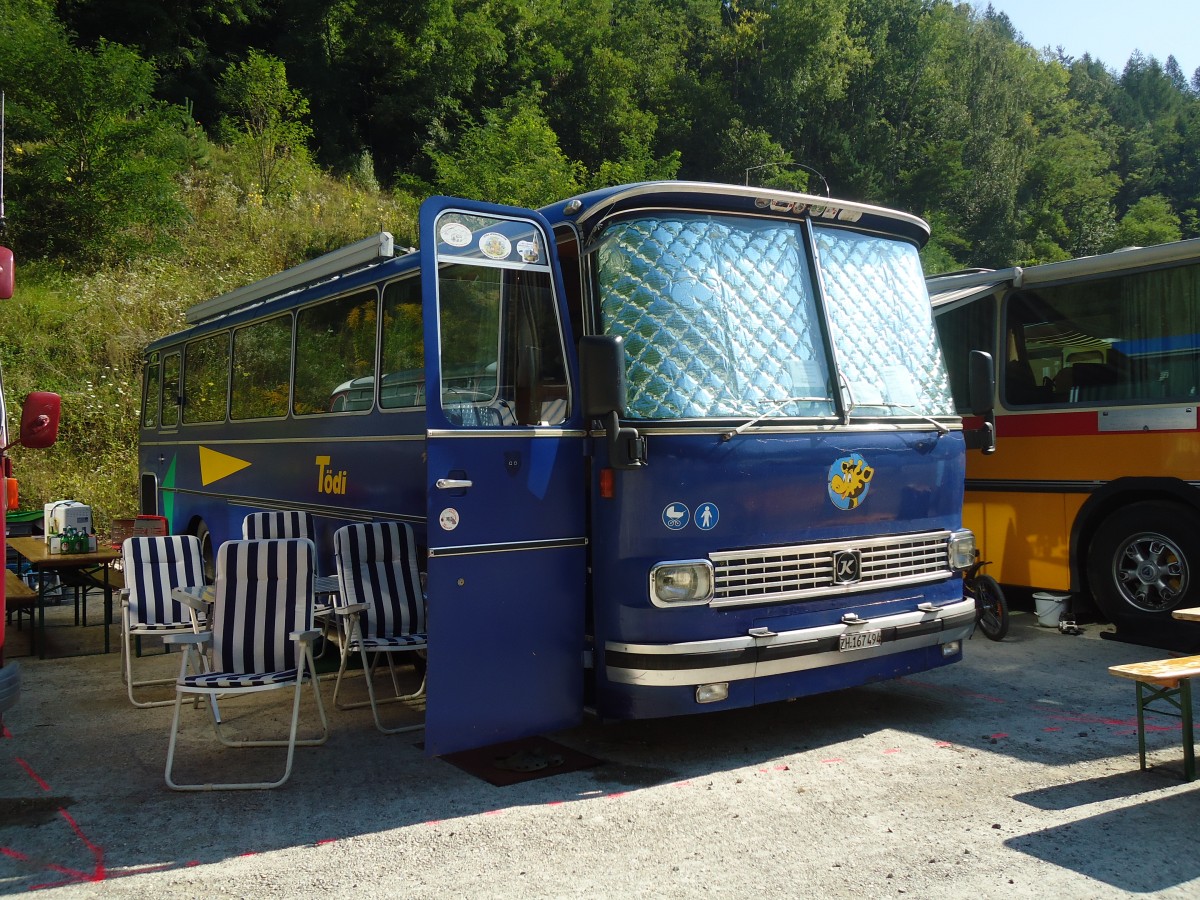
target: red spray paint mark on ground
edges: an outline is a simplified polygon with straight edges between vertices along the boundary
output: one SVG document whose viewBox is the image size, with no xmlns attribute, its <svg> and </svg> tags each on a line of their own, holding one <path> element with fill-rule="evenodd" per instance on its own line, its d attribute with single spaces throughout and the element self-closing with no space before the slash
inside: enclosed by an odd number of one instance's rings
<svg viewBox="0 0 1200 900">
<path fill-rule="evenodd" d="M 83 846 L 87 848 L 95 865 L 88 871 L 54 863 L 41 863 L 41 868 L 66 877 L 59 881 L 36 883 L 29 890 L 64 887 L 68 884 L 80 884 L 106 880 L 108 873 L 104 868 L 104 849 L 92 843 L 68 811 L 59 805 L 59 816 Z M 18 756 L 12 759 L 28 778 L 44 791 L 49 792 L 50 788 L 48 782 L 39 775 L 29 762 Z M 28 855 L 12 847 L 0 847 L 0 853 L 19 862 L 37 865 Z M 4 737 L 12 739 L 12 733 L 5 728 Z"/>
<path fill-rule="evenodd" d="M 49 785 L 42 779 L 37 774 L 27 762 L 23 759 L 18 757 L 14 760 L 20 767 L 24 769 L 29 777 L 44 791 L 49 792 Z"/>
<path fill-rule="evenodd" d="M 93 861 L 93 867 L 89 870 L 81 869 L 50 862 L 36 861 L 27 854 L 8 846 L 0 846 L 0 855 L 64 877 L 58 880 L 37 883 L 30 886 L 31 891 L 84 883 L 91 883 L 176 868 L 177 864 L 150 866 L 114 873 L 109 872 L 105 867 L 104 850 L 90 839 L 66 808 L 60 807 L 56 812 L 78 842 L 86 848 Z M 14 761 L 32 782 L 45 792 L 51 792 L 50 785 L 27 760 L 14 756 Z M 2 739 L 12 739 L 12 734 L 5 726 L 0 732 Z M 197 865 L 196 860 L 181 864 L 188 867 Z"/>
</svg>

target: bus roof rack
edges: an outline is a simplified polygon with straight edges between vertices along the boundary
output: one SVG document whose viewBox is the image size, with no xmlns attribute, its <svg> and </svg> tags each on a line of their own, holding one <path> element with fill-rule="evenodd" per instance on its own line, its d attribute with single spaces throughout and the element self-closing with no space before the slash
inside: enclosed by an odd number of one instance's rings
<svg viewBox="0 0 1200 900">
<path fill-rule="evenodd" d="M 394 256 L 395 251 L 393 235 L 387 231 L 374 235 L 296 266 L 190 307 L 186 314 L 186 322 L 193 324 L 208 320 L 259 301 L 327 279 L 354 271 Z"/>
</svg>

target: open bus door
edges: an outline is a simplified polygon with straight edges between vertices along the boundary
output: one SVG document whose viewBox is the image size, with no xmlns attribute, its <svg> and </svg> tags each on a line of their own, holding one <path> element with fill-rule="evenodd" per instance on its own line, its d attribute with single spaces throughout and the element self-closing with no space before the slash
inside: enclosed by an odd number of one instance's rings
<svg viewBox="0 0 1200 900">
<path fill-rule="evenodd" d="M 435 196 L 422 204 L 420 222 L 427 431 L 427 497 L 429 644 L 425 749 L 428 755 L 441 755 L 570 727 L 582 719 L 586 540 L 584 437 L 578 404 L 569 393 L 574 350 L 564 338 L 567 317 L 549 225 L 535 212 Z"/>
</svg>

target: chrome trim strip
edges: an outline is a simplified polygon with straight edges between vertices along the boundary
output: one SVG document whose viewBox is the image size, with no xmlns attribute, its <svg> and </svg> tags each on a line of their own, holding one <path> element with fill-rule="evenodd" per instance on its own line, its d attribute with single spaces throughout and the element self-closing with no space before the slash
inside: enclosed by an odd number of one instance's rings
<svg viewBox="0 0 1200 900">
<path fill-rule="evenodd" d="M 481 554 L 507 552 L 519 552 L 581 547 L 587 546 L 589 540 L 585 536 L 490 544 L 463 545 L 435 548 L 431 547 L 428 552 L 429 558 L 442 558 Z"/>
<path fill-rule="evenodd" d="M 484 438 L 511 437 L 548 438 L 583 438 L 589 434 L 585 429 L 570 429 L 551 426 L 538 426 L 536 427 L 503 427 L 459 429 L 430 429 L 420 437 L 473 439 Z"/>
<path fill-rule="evenodd" d="M 365 522 L 384 520 L 406 521 L 418 524 L 426 523 L 427 517 L 386 510 L 375 510 L 308 503 L 301 501 L 273 498 L 266 498 L 175 488 L 161 487 L 162 493 L 199 496 L 219 502 L 223 501 L 228 504 L 259 509 L 293 509 L 307 511 L 319 516 Z"/>
<path fill-rule="evenodd" d="M 898 423 L 886 420 L 867 423 L 861 422 L 844 425 L 832 422 L 807 425 L 802 424 L 761 424 L 740 434 L 745 435 L 768 436 L 799 434 L 879 434 L 881 425 L 889 426 L 888 433 L 927 432 L 936 430 L 927 422 L 915 423 Z M 710 420 L 703 420 L 705 424 L 692 427 L 677 424 L 667 425 L 659 424 L 669 420 L 621 419 L 621 425 L 634 425 L 643 436 L 694 436 L 709 435 L 722 437 L 736 426 L 736 422 L 719 426 L 712 424 Z M 961 419 L 952 417 L 941 418 L 935 417 L 950 432 L 964 431 Z M 588 433 L 593 437 L 601 438 L 606 435 L 605 429 L 594 429 Z M 784 420 L 767 420 L 776 423 Z"/>
<path fill-rule="evenodd" d="M 323 444 L 357 442 L 401 442 L 424 441 L 427 435 L 423 432 L 416 434 L 351 435 L 329 435 L 318 437 L 246 438 L 229 439 L 227 438 L 148 441 L 141 441 L 141 447 L 162 446 L 184 446 L 271 445 L 294 444 Z"/>
<path fill-rule="evenodd" d="M 937 608 L 934 612 L 912 611 L 847 625 L 839 623 L 757 637 L 747 636 L 666 645 L 605 642 L 606 676 L 610 682 L 642 686 L 690 686 L 718 681 L 742 680 L 827 667 L 965 639 L 974 629 L 975 605 L 971 598 Z M 877 647 L 854 651 L 824 650 L 820 645 L 835 642 L 842 633 L 863 630 L 895 629 L 899 632 Z M 639 668 L 615 666 L 607 663 L 608 654 L 631 654 L 662 659 L 662 668 Z M 901 630 L 911 630 L 911 636 L 904 635 Z M 706 656 L 712 664 L 703 664 Z"/>
<path fill-rule="evenodd" d="M 311 437 L 215 439 L 197 439 L 141 442 L 141 447 L 166 446 L 200 446 L 318 444 L 358 442 L 402 442 L 425 441 L 427 437 L 450 438 L 485 438 L 508 437 L 557 438 L 585 438 L 591 433 L 584 429 L 571 429 L 548 426 L 514 428 L 432 429 L 415 434 L 361 435 L 330 435 L 319 437 Z"/>
</svg>

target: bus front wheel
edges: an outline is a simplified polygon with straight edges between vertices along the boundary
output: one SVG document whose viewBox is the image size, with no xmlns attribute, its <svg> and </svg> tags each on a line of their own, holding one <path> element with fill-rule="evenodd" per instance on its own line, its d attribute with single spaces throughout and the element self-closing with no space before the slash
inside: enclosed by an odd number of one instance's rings
<svg viewBox="0 0 1200 900">
<path fill-rule="evenodd" d="M 1200 575 L 1200 515 L 1187 507 L 1167 502 L 1152 501 L 1133 504 L 1110 516 L 1098 528 L 1089 547 L 1088 568 L 1090 586 L 1097 605 L 1114 625 L 1133 628 L 1169 624 L 1171 610 L 1198 603 L 1197 586 Z"/>
</svg>

